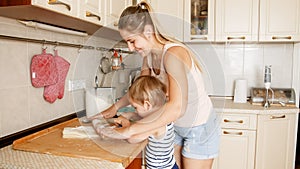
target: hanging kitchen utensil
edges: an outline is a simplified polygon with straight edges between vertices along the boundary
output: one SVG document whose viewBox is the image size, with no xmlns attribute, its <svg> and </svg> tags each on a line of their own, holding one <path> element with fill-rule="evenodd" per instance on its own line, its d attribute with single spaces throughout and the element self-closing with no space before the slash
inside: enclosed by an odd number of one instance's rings
<svg viewBox="0 0 300 169">
<path fill-rule="evenodd" d="M 112 58 L 111 56 L 112 64 L 112 68 L 113 70 L 117 70 L 121 68 L 121 64 L 122 58 L 120 56 L 122 55 L 119 56 L 117 51 L 114 51 Z"/>
<path fill-rule="evenodd" d="M 37 87 L 43 87 L 49 85 L 51 85 L 57 83 L 58 78 L 56 65 L 52 54 L 46 53 L 46 47 L 43 47 L 42 49 L 42 53 L 40 54 L 34 55 L 31 61 L 30 69 L 31 73 L 31 78 L 32 86 Z"/>
<path fill-rule="evenodd" d="M 106 74 L 110 73 L 112 70 L 111 66 L 111 62 L 110 58 L 106 57 L 106 54 L 104 54 L 100 61 L 100 63 L 99 67 L 101 71 L 103 74 L 103 76 L 101 80 L 100 87 L 104 87 L 103 86 L 106 76 Z"/>
</svg>

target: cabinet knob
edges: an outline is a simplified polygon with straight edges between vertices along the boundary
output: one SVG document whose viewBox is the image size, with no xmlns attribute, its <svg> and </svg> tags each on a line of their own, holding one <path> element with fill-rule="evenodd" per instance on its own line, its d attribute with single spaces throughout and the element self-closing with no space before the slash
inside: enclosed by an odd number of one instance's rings
<svg viewBox="0 0 300 169">
<path fill-rule="evenodd" d="M 50 5 L 62 5 L 66 6 L 66 7 L 70 12 L 71 10 L 71 6 L 70 5 L 65 3 L 58 0 L 49 0 L 48 3 Z"/>
</svg>

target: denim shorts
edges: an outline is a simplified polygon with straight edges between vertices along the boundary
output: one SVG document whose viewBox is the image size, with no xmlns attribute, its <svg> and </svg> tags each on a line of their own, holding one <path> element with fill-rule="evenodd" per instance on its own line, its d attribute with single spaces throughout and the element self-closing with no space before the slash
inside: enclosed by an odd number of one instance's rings
<svg viewBox="0 0 300 169">
<path fill-rule="evenodd" d="M 204 124 L 198 126 L 190 127 L 182 127 L 174 126 L 175 128 L 175 144 L 181 146 L 182 146 L 182 155 L 187 158 L 196 159 L 211 159 L 217 157 L 219 152 L 220 136 L 220 122 L 215 112 L 213 111 L 210 116 L 207 122 Z"/>
</svg>

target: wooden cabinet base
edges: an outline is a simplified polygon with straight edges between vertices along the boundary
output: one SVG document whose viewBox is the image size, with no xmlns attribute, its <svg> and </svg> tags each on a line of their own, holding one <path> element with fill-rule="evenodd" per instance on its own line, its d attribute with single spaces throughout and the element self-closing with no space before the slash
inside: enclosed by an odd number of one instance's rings
<svg viewBox="0 0 300 169">
<path fill-rule="evenodd" d="M 142 159 L 141 154 L 139 155 L 132 161 L 128 167 L 125 168 L 127 169 L 141 169 L 142 163 Z"/>
</svg>

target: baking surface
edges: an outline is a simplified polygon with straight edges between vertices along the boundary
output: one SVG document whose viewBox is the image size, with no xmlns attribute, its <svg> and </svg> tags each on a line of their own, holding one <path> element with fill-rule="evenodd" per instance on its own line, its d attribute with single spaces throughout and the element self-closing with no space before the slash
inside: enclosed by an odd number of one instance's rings
<svg viewBox="0 0 300 169">
<path fill-rule="evenodd" d="M 82 125 L 76 117 L 75 119 L 71 120 L 49 128 L 17 140 L 13 144 L 13 148 L 17 150 L 21 150 L 40 153 L 57 155 L 64 156 L 98 160 L 107 160 L 113 162 L 121 163 L 125 167 L 129 165 L 133 160 L 143 149 L 147 143 L 146 141 L 138 144 L 131 144 L 124 140 L 103 139 L 99 136 L 98 138 L 79 139 L 69 138 L 62 138 L 62 131 L 64 127 L 73 127 Z"/>
</svg>

